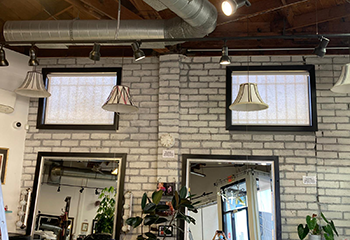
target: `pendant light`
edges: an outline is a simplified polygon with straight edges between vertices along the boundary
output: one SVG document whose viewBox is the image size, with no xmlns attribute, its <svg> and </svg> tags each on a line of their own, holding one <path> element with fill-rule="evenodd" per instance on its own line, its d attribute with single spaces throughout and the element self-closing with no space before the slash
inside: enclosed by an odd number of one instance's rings
<svg viewBox="0 0 350 240">
<path fill-rule="evenodd" d="M 43 75 L 40 73 L 34 70 L 35 71 L 28 71 L 25 79 L 21 86 L 14 91 L 19 95 L 25 96 L 26 97 L 39 98 L 43 98 L 50 97 L 51 95 L 46 89 L 43 82 Z"/>
<path fill-rule="evenodd" d="M 132 43 L 131 46 L 134 53 L 135 62 L 136 61 L 138 61 L 145 58 L 145 56 L 144 52 L 140 49 L 141 43 L 141 42 L 136 41 Z"/>
<path fill-rule="evenodd" d="M 231 63 L 230 57 L 228 55 L 228 47 L 226 45 L 226 41 L 225 39 L 224 45 L 222 49 L 222 55 L 220 59 L 220 64 L 223 65 L 227 65 Z"/>
<path fill-rule="evenodd" d="M 222 3 L 221 7 L 223 12 L 226 16 L 229 16 L 233 14 L 237 11 L 237 9 L 245 5 L 249 7 L 252 4 L 247 0 L 224 0 Z"/>
<path fill-rule="evenodd" d="M 138 107 L 135 106 L 132 101 L 130 96 L 129 87 L 120 85 L 115 85 L 117 86 L 114 86 L 107 100 L 103 105 L 102 108 L 105 110 L 120 113 L 129 113 L 133 112 L 138 111 Z"/>
<path fill-rule="evenodd" d="M 113 112 L 122 113 L 129 113 L 133 112 L 138 111 L 138 107 L 135 106 L 130 95 L 130 92 L 129 87 L 121 85 L 115 85 L 112 89 L 112 90 L 106 101 L 103 105 L 102 108 L 105 110 Z M 123 61 L 124 57 L 122 59 L 122 68 L 123 66 Z M 124 55 L 124 51 L 123 54 Z"/>
<path fill-rule="evenodd" d="M 247 77 L 248 83 L 246 83 L 240 84 L 240 86 L 238 94 L 235 100 L 229 107 L 230 110 L 239 111 L 258 111 L 263 110 L 268 108 L 267 104 L 263 102 L 258 91 L 256 83 L 250 83 L 249 80 L 249 51 L 248 49 L 247 64 Z M 247 19 L 247 33 L 249 32 L 248 21 Z"/>
<path fill-rule="evenodd" d="M 346 63 L 343 67 L 342 65 L 342 71 L 340 76 L 338 80 L 335 84 L 330 90 L 333 92 L 338 93 L 350 93 L 350 63 Z M 350 62 L 350 39 L 349 41 L 349 62 Z"/>
<path fill-rule="evenodd" d="M 259 94 L 256 83 L 248 83 L 250 82 L 246 83 L 240 84 L 240 86 L 238 94 L 235 100 L 229 107 L 230 110 L 239 111 L 258 111 L 263 110 L 268 108 L 268 104 L 264 103 Z"/>
<path fill-rule="evenodd" d="M 44 85 L 43 79 L 43 75 L 40 72 L 36 71 L 36 66 L 38 66 L 39 65 L 34 48 L 34 46 L 32 46 L 29 52 L 30 58 L 29 62 L 28 63 L 29 66 L 34 66 L 34 67 L 33 71 L 28 71 L 26 77 L 24 81 L 19 88 L 18 88 L 14 91 L 19 95 L 25 96 L 26 97 L 39 98 L 43 98 L 50 97 L 51 95 L 46 89 Z"/>
<path fill-rule="evenodd" d="M 0 66 L 9 66 L 9 64 L 6 58 L 4 48 L 3 50 L 3 45 L 1 45 L 0 52 Z"/>
</svg>

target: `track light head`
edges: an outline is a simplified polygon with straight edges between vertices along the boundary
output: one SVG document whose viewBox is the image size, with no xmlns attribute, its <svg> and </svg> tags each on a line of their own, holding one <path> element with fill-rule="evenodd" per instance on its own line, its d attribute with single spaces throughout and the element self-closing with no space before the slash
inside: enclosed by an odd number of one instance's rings
<svg viewBox="0 0 350 240">
<path fill-rule="evenodd" d="M 3 48 L 3 45 L 1 45 L 0 52 L 0 66 L 9 66 L 9 64 L 7 60 L 6 59 L 5 52 Z"/>
<path fill-rule="evenodd" d="M 318 56 L 320 57 L 324 57 L 326 53 L 326 48 L 330 40 L 322 36 L 320 39 L 320 41 L 319 45 L 315 48 L 313 53 Z"/>
<path fill-rule="evenodd" d="M 95 195 L 99 195 L 101 193 L 97 190 L 99 189 L 97 187 L 95 190 Z"/>
<path fill-rule="evenodd" d="M 80 187 L 82 188 L 78 191 L 81 193 L 83 193 L 84 189 L 84 187 Z"/>
<path fill-rule="evenodd" d="M 57 191 L 58 192 L 60 192 L 61 191 L 60 186 L 59 184 Z"/>
<path fill-rule="evenodd" d="M 94 61 L 99 61 L 101 56 L 100 51 L 100 44 L 96 43 L 95 42 L 92 50 L 89 54 L 89 59 L 93 60 Z"/>
<path fill-rule="evenodd" d="M 131 46 L 134 53 L 135 62 L 136 61 L 138 61 L 144 58 L 145 58 L 145 54 L 144 53 L 140 48 L 141 42 L 136 41 L 132 43 Z"/>
<path fill-rule="evenodd" d="M 227 46 L 223 46 L 222 51 L 222 57 L 220 59 L 220 64 L 222 65 L 226 65 L 231 63 L 230 57 L 228 55 L 228 48 Z"/>
<path fill-rule="evenodd" d="M 29 66 L 38 66 L 39 64 L 38 59 L 37 61 L 36 53 L 33 45 L 29 51 L 29 55 L 30 59 L 28 63 Z"/>
<path fill-rule="evenodd" d="M 245 5 L 249 7 L 252 4 L 248 1 L 250 0 L 224 0 L 222 3 L 221 7 L 223 12 L 226 16 L 229 16 L 233 14 L 237 11 L 237 9 Z"/>
</svg>

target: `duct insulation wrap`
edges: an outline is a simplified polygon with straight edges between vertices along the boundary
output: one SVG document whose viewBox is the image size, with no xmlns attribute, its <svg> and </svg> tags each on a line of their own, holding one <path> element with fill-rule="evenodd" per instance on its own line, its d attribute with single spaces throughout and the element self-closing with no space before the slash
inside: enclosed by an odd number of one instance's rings
<svg viewBox="0 0 350 240">
<path fill-rule="evenodd" d="M 65 42 L 84 41 L 100 41 L 125 40 L 155 39 L 174 38 L 198 38 L 206 36 L 215 29 L 217 20 L 217 9 L 207 0 L 161 0 L 162 3 L 179 16 L 168 20 L 121 20 L 119 32 L 117 33 L 117 20 L 66 20 L 44 21 L 6 21 L 3 28 L 3 34 L 6 41 L 34 41 L 60 41 Z M 159 43 L 160 46 L 165 44 Z"/>
</svg>

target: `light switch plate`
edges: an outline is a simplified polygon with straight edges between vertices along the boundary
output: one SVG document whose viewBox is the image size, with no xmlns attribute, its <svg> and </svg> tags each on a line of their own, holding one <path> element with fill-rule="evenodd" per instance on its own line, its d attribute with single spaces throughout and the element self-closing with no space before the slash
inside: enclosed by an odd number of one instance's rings
<svg viewBox="0 0 350 240">
<path fill-rule="evenodd" d="M 310 185 L 316 185 L 317 181 L 316 176 L 303 176 L 303 184 Z"/>
</svg>

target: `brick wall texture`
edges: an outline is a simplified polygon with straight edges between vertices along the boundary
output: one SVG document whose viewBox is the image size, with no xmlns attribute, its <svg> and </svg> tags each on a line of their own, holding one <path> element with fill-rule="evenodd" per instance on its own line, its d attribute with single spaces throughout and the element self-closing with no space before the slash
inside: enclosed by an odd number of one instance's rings
<svg viewBox="0 0 350 240">
<path fill-rule="evenodd" d="M 134 213 L 140 211 L 139 204 L 143 192 L 153 192 L 157 181 L 179 182 L 181 171 L 181 154 L 267 155 L 279 157 L 280 167 L 282 234 L 282 239 L 297 239 L 296 226 L 300 223 L 304 223 L 306 214 L 317 213 L 318 209 L 316 194 L 317 190 L 314 185 L 302 185 L 302 175 L 317 176 L 318 180 L 319 203 L 326 216 L 334 220 L 340 235 L 340 239 L 350 238 L 350 112 L 349 108 L 350 98 L 347 94 L 336 94 L 329 90 L 339 77 L 342 65 L 348 62 L 348 56 L 327 56 L 323 58 L 317 58 L 313 56 L 249 56 L 250 65 L 289 65 L 314 64 L 316 68 L 318 121 L 319 129 L 316 133 L 308 133 L 232 132 L 225 130 L 225 68 L 218 63 L 219 57 L 188 57 L 180 55 L 166 55 L 158 58 L 150 57 L 136 63 L 130 58 L 107 58 L 95 63 L 86 58 L 47 58 L 39 60 L 41 67 L 123 67 L 122 84 L 130 87 L 131 93 L 139 109 L 137 113 L 121 114 L 119 131 L 78 131 L 56 130 L 37 130 L 36 124 L 38 101 L 33 98 L 30 103 L 29 122 L 30 128 L 27 134 L 22 179 L 22 187 L 32 187 L 37 155 L 37 151 L 69 152 L 94 152 L 127 153 L 127 159 L 125 183 L 125 191 L 130 190 L 134 195 Z M 163 149 L 160 144 L 159 137 L 167 132 L 176 137 L 175 149 L 176 159 L 163 159 L 161 154 Z M 247 65 L 247 57 L 232 57 L 232 65 Z M 128 234 L 125 239 L 136 239 L 132 234 Z"/>
</svg>

